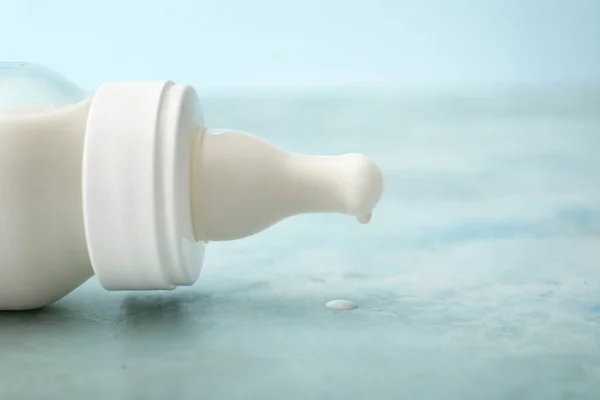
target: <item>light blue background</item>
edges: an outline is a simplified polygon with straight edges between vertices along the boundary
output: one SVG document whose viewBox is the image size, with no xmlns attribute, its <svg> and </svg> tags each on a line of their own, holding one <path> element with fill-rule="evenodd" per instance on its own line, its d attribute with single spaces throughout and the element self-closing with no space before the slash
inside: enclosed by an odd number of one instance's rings
<svg viewBox="0 0 600 400">
<path fill-rule="evenodd" d="M 600 0 L 358 1 L 67 1 L 0 0 L 0 56 L 7 61 L 32 61 L 49 66 L 92 92 L 104 80 L 169 79 L 192 84 L 198 89 L 209 126 L 248 130 L 292 151 L 313 154 L 365 153 L 377 161 L 385 175 L 385 193 L 368 226 L 337 214 L 293 217 L 258 235 L 239 241 L 209 244 L 201 278 L 195 286 L 170 292 L 105 292 L 94 278 L 52 307 L 30 313 L 0 313 L 0 399 L 158 399 L 414 400 L 600 399 L 600 116 Z M 339 298 L 354 300 L 360 307 L 352 312 L 333 312 L 324 303 Z M 384 88 L 396 93 L 361 91 L 359 87 Z M 325 96 L 315 96 L 323 87 L 338 87 Z"/>
<path fill-rule="evenodd" d="M 115 80 L 167 78 L 189 83 L 199 88 L 284 87 L 341 85 L 419 87 L 463 86 L 508 84 L 581 83 L 600 82 L 600 2 L 595 0 L 363 0 L 312 0 L 294 1 L 260 0 L 197 1 L 191 0 L 155 1 L 130 0 L 79 1 L 57 0 L 1 0 L 0 5 L 0 57 L 6 61 L 28 61 L 44 64 L 61 72 L 90 91 L 106 80 Z"/>
</svg>

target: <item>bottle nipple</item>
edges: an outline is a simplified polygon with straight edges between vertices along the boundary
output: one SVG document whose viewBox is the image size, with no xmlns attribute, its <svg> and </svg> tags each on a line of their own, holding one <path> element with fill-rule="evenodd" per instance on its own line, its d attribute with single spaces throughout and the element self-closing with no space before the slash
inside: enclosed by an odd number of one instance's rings
<svg viewBox="0 0 600 400">
<path fill-rule="evenodd" d="M 314 156 L 293 154 L 279 149 L 265 140 L 245 132 L 230 130 L 216 130 L 206 129 L 197 136 L 194 150 L 192 172 L 192 206 L 193 224 L 196 240 L 221 241 L 243 238 L 259 232 L 288 217 L 310 213 L 336 213 L 355 216 L 360 223 L 368 223 L 383 191 L 383 179 L 381 171 L 372 160 L 362 154 L 348 154 L 337 156 Z"/>
</svg>

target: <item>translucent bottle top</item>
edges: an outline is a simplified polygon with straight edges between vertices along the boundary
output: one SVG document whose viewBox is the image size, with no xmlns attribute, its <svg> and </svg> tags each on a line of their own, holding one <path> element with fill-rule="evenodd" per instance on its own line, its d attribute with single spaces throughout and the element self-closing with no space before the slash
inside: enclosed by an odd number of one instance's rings
<svg viewBox="0 0 600 400">
<path fill-rule="evenodd" d="M 25 107 L 48 108 L 61 107 L 79 102 L 89 96 L 86 92 L 59 74 L 47 68 L 35 64 L 16 62 L 0 62 L 0 110 L 3 111 Z"/>
</svg>

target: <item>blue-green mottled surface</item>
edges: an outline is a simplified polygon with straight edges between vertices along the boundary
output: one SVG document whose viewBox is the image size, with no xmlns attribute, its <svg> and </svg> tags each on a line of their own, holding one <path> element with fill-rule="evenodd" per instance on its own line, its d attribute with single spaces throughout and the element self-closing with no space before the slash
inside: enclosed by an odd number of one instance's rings
<svg viewBox="0 0 600 400">
<path fill-rule="evenodd" d="M 287 149 L 312 153 L 364 152 L 378 161 L 385 173 L 386 193 L 369 226 L 341 216 L 297 217 L 244 241 L 209 245 L 202 277 L 195 287 L 168 293 L 106 293 L 94 279 L 54 306 L 37 312 L 0 314 L 0 399 L 352 399 L 515 400 L 600 399 L 600 92 L 578 90 L 531 93 L 502 93 L 437 97 L 383 96 L 224 98 L 205 99 L 208 125 L 243 129 L 261 135 Z M 360 304 L 355 311 L 336 312 L 326 308 L 324 303 L 341 297 Z"/>
</svg>

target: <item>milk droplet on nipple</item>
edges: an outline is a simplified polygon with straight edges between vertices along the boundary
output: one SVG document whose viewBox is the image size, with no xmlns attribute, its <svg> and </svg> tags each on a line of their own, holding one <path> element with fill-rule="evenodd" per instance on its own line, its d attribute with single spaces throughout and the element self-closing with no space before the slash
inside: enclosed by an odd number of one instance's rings
<svg viewBox="0 0 600 400">
<path fill-rule="evenodd" d="M 365 224 L 369 223 L 372 217 L 372 212 L 369 212 L 369 213 L 357 216 L 357 219 L 361 224 Z"/>
</svg>

